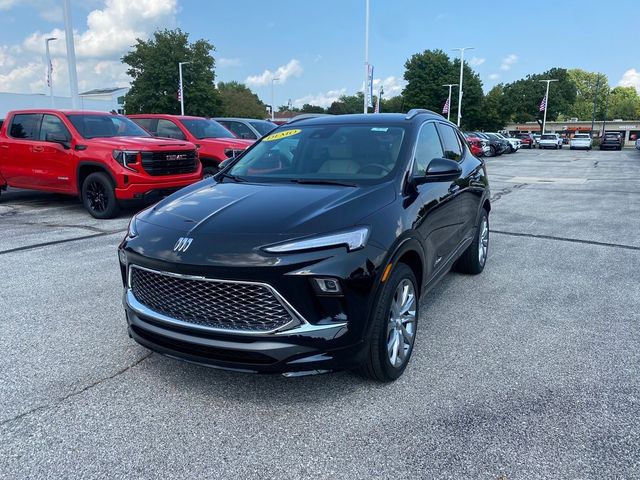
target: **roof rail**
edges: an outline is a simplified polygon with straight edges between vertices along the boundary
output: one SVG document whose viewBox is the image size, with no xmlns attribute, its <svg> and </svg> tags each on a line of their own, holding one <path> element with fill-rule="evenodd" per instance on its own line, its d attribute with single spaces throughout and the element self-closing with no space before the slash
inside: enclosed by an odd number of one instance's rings
<svg viewBox="0 0 640 480">
<path fill-rule="evenodd" d="M 439 116 L 443 116 L 433 111 L 426 109 L 417 108 L 415 109 L 411 109 L 407 114 L 405 118 L 407 120 L 409 120 L 416 116 L 416 115 L 425 113 Z"/>
<path fill-rule="evenodd" d="M 301 114 L 294 117 L 293 117 L 287 121 L 287 124 L 293 123 L 299 121 L 311 118 L 313 118 L 331 115 L 332 114 L 320 113 L 304 113 L 306 114 Z"/>
</svg>

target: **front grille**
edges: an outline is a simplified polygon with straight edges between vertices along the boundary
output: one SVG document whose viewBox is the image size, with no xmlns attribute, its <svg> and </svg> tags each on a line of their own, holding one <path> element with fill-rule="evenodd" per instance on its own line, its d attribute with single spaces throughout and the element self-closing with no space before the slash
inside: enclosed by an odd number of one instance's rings
<svg viewBox="0 0 640 480">
<path fill-rule="evenodd" d="M 145 171 L 150 175 L 155 176 L 172 175 L 192 173 L 196 171 L 198 167 L 198 160 L 195 150 L 184 150 L 180 151 L 141 152 L 142 165 Z"/>
<path fill-rule="evenodd" d="M 132 266 L 130 270 L 130 286 L 133 294 L 138 301 L 150 309 L 173 319 L 205 327 L 235 331 L 269 332 L 280 328 L 292 322 L 293 317 L 268 287 L 260 284 L 184 278 L 139 268 Z"/>
</svg>

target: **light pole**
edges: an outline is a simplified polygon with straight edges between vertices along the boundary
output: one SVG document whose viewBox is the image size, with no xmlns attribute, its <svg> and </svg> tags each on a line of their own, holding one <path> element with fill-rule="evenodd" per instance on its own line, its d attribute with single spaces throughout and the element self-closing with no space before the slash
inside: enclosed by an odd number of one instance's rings
<svg viewBox="0 0 640 480">
<path fill-rule="evenodd" d="M 65 34 L 67 54 L 67 58 L 72 106 L 73 110 L 79 108 L 78 85 L 76 63 L 75 49 L 71 13 L 70 0 L 64 0 L 64 12 Z"/>
<path fill-rule="evenodd" d="M 460 51 L 460 68 L 459 91 L 458 110 L 457 123 L 458 127 L 460 127 L 462 114 L 461 113 L 463 93 L 463 78 L 464 56 L 464 51 L 474 49 L 474 47 L 462 47 L 458 48 L 451 49 L 455 51 Z"/>
<path fill-rule="evenodd" d="M 592 138 L 593 138 L 594 123 L 595 123 L 596 108 L 597 95 L 600 81 L 600 79 L 598 76 L 595 90 L 593 104 L 592 122 L 591 127 L 590 133 Z"/>
<path fill-rule="evenodd" d="M 52 72 L 53 70 L 50 56 L 49 43 L 58 39 L 55 37 L 45 38 L 46 53 L 47 69 L 47 82 L 49 87 L 49 91 L 51 100 L 51 104 L 52 108 L 55 108 L 53 92 L 53 87 Z"/>
<path fill-rule="evenodd" d="M 604 137 L 605 132 L 606 128 L 606 120 L 608 112 L 608 102 L 610 90 L 607 85 L 607 94 L 605 104 L 605 111 L 603 119 L 602 131 L 600 137 Z"/>
<path fill-rule="evenodd" d="M 459 85 L 457 84 L 445 84 L 444 87 L 448 87 L 449 91 L 447 104 L 448 104 L 447 116 L 447 120 L 450 120 L 451 101 L 452 93 L 452 87 L 457 86 Z"/>
<path fill-rule="evenodd" d="M 279 77 L 273 77 L 271 81 L 271 120 L 273 121 L 275 117 L 274 92 L 274 86 L 275 82 L 279 80 Z"/>
<path fill-rule="evenodd" d="M 183 83 L 182 66 L 188 64 L 192 63 L 190 62 L 179 62 L 179 91 L 180 97 L 181 115 L 184 116 L 184 94 Z"/>
<path fill-rule="evenodd" d="M 369 0 L 365 0 L 365 50 L 364 73 L 364 85 L 363 92 L 364 104 L 363 113 L 366 114 L 368 113 L 368 94 L 369 68 L 369 26 L 370 8 L 370 4 Z"/>
<path fill-rule="evenodd" d="M 555 82 L 559 80 L 556 79 L 546 79 L 542 80 L 538 80 L 541 82 L 546 82 L 546 91 L 544 99 L 545 104 L 544 106 L 543 123 L 542 130 L 541 134 L 544 134 L 546 130 L 546 119 L 549 102 L 549 86 L 551 82 Z"/>
</svg>

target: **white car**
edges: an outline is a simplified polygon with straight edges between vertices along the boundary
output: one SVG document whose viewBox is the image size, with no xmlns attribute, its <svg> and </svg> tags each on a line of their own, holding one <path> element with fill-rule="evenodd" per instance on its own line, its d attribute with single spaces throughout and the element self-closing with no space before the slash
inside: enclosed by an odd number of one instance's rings
<svg viewBox="0 0 640 480">
<path fill-rule="evenodd" d="M 639 137 L 636 141 L 635 145 L 636 149 L 640 150 L 640 139 Z"/>
<path fill-rule="evenodd" d="M 514 153 L 521 147 L 521 143 L 520 139 L 515 138 L 511 137 L 506 137 L 499 133 L 494 134 L 496 135 L 500 138 L 507 141 L 510 145 L 510 152 L 508 153 Z"/>
<path fill-rule="evenodd" d="M 562 138 L 558 134 L 554 133 L 546 133 L 541 135 L 539 142 L 539 148 L 543 149 L 550 148 L 558 149 L 558 148 L 562 149 Z"/>
<path fill-rule="evenodd" d="M 586 134 L 576 133 L 570 140 L 570 149 L 583 149 L 592 150 L 592 140 L 590 135 Z"/>
</svg>

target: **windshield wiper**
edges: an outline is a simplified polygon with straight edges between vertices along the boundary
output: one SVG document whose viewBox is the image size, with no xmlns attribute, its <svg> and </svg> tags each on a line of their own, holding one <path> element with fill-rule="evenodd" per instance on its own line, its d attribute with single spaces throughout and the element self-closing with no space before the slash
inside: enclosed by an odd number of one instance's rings
<svg viewBox="0 0 640 480">
<path fill-rule="evenodd" d="M 340 181 L 334 180 L 312 179 L 291 179 L 290 182 L 301 184 L 322 185 L 332 185 L 352 187 L 357 187 L 357 184 Z"/>
<path fill-rule="evenodd" d="M 247 180 L 241 177 L 224 172 L 219 173 L 215 175 L 221 179 L 223 178 L 227 178 L 235 182 L 241 183 L 242 182 L 246 182 Z"/>
</svg>

